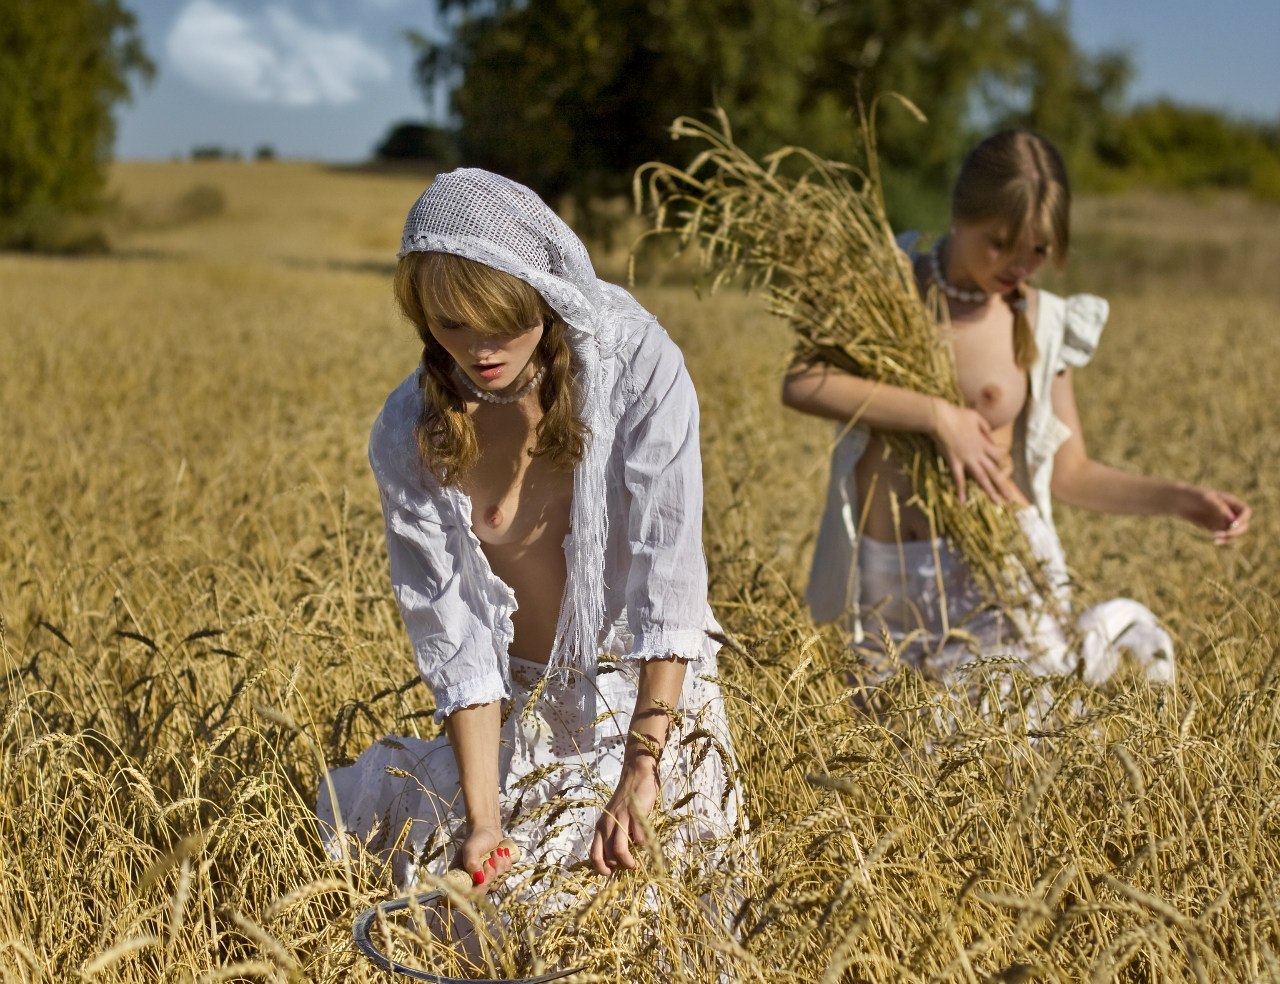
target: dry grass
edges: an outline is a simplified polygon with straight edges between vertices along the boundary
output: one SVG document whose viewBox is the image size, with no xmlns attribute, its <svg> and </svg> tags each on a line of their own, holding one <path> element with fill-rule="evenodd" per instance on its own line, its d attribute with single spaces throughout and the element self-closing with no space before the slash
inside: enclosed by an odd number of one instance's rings
<svg viewBox="0 0 1280 984">
<path fill-rule="evenodd" d="M 126 204 L 156 207 L 199 185 L 220 189 L 225 211 L 184 225 L 133 230 L 118 256 L 70 261 L 0 256 L 0 443 L 7 460 L 0 482 L 0 657 L 7 683 L 0 697 L 0 980 L 383 981 L 349 944 L 352 917 L 390 890 L 379 871 L 325 861 L 312 827 L 311 800 L 321 760 L 343 761 L 386 731 L 432 729 L 387 583 L 376 492 L 363 459 L 367 429 L 383 397 L 417 360 L 411 332 L 393 316 L 386 276 L 401 217 L 420 189 L 415 179 L 335 173 L 299 165 L 125 165 L 117 180 Z M 683 346 L 703 399 L 708 549 L 715 606 L 733 642 L 722 663 L 761 871 L 688 882 L 649 868 L 606 889 L 573 872 L 583 897 L 534 943 L 544 961 L 583 961 L 597 980 L 711 980 L 715 965 L 737 980 L 1215 981 L 1280 979 L 1279 577 L 1274 566 L 1280 425 L 1272 377 L 1280 356 L 1273 282 L 1214 284 L 1174 271 L 1113 292 L 1113 319 L 1099 357 L 1077 383 L 1091 448 L 1101 458 L 1239 489 L 1259 511 L 1255 531 L 1241 549 L 1224 554 L 1173 521 L 1061 516 L 1068 555 L 1089 581 L 1151 604 L 1179 638 L 1182 675 L 1177 690 L 1154 691 L 1128 680 L 1096 692 L 1063 682 L 1058 710 L 1030 737 L 1015 715 L 985 721 L 905 672 L 890 682 L 890 709 L 875 719 L 855 712 L 841 682 L 842 640 L 809 624 L 797 599 L 821 499 L 828 428 L 780 409 L 776 395 L 790 334 L 753 299 L 730 293 L 699 302 L 687 287 L 647 287 L 640 293 Z M 698 911 L 698 895 L 745 892 L 737 941 Z M 1076 270 L 1089 272 L 1089 221 L 1130 204 L 1085 205 Z M 1266 270 L 1280 264 L 1280 223 L 1253 230 Z M 1200 202 L 1186 225 L 1218 237 L 1213 204 Z M 649 889 L 668 907 L 659 920 L 644 903 Z"/>
<path fill-rule="evenodd" d="M 948 316 L 934 287 L 922 299 L 907 255 L 897 245 L 884 206 L 875 144 L 867 135 L 863 170 L 820 159 L 803 149 L 788 146 L 757 161 L 734 143 L 727 116 L 720 111 L 715 126 L 682 116 L 672 126 L 673 137 L 692 141 L 695 157 L 685 170 L 661 163 L 644 165 L 635 175 L 636 198 L 652 206 L 656 236 L 676 236 L 682 249 L 696 249 L 709 272 L 713 289 L 747 274 L 751 289 L 763 288 L 770 313 L 787 322 L 795 333 L 794 359 L 801 364 L 820 362 L 878 383 L 906 388 L 955 403 L 961 400 L 952 352 L 939 338 L 935 321 Z M 880 435 L 887 450 L 907 471 L 915 500 L 941 535 L 954 545 L 987 595 L 1012 613 L 1029 602 L 1039 607 L 1056 604 L 1053 588 L 1012 513 L 982 496 L 963 502 L 942 453 L 926 434 L 887 430 Z M 862 134 L 874 134 L 873 119 L 863 119 Z M 890 492 L 895 515 L 899 503 Z"/>
</svg>

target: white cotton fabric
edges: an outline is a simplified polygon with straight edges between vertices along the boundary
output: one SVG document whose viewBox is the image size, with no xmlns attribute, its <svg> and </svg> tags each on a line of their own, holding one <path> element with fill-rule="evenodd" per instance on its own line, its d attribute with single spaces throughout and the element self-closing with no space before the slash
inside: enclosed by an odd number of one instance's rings
<svg viewBox="0 0 1280 984">
<path fill-rule="evenodd" d="M 1057 619 L 1052 607 L 1035 604 L 1011 615 L 987 604 L 962 557 L 942 539 L 886 543 L 863 536 L 858 543 L 859 584 L 866 659 L 863 683 L 872 683 L 893 671 L 884 640 L 892 642 L 892 656 L 946 686 L 959 682 L 961 668 L 981 657 L 1005 657 L 1037 676 L 1079 674 L 1087 683 L 1098 684 L 1110 678 L 1123 664 L 1122 653 L 1128 653 L 1141 674 L 1153 682 L 1174 682 L 1173 641 L 1148 608 L 1129 598 L 1116 598 L 1086 608 L 1070 627 Z M 1065 561 L 1059 539 L 1033 506 L 1017 515 L 1034 553 L 1042 561 L 1064 611 L 1069 610 Z"/>
<path fill-rule="evenodd" d="M 567 694 L 549 689 L 536 700 L 530 698 L 545 668 L 534 662 L 512 659 L 514 698 L 505 708 L 499 752 L 501 822 L 504 833 L 520 846 L 522 858 L 559 868 L 588 857 L 595 824 L 620 779 L 629 717 L 636 697 L 637 663 L 602 664 L 591 685 L 602 717 L 590 746 L 585 748 L 586 730 Z M 392 734 L 377 741 L 351 766 L 332 770 L 319 798 L 318 811 L 325 848 L 332 857 L 367 849 L 389 863 L 394 883 L 403 890 L 419 882 L 423 868 L 439 878 L 451 866 L 466 816 L 456 763 L 445 736 L 430 741 Z M 717 684 L 690 671 L 686 677 L 679 714 L 659 767 L 663 805 L 684 819 L 675 829 L 675 863 L 715 863 L 738 832 L 738 794 L 729 780 L 731 747 L 723 701 Z"/>
<path fill-rule="evenodd" d="M 638 660 L 676 656 L 689 660 L 674 729 L 662 765 L 664 799 L 686 818 L 676 836 L 682 843 L 712 842 L 740 830 L 737 792 L 732 783 L 732 748 L 722 696 L 715 681 L 718 626 L 709 607 L 701 527 L 703 493 L 696 394 L 678 349 L 657 322 L 624 290 L 596 279 L 582 242 L 529 189 L 489 172 L 466 169 L 440 175 L 414 206 L 407 221 L 400 256 L 418 249 L 453 253 L 505 271 L 533 285 L 566 322 L 576 362 L 576 406 L 590 433 L 587 453 L 575 470 L 570 534 L 564 540 L 567 574 L 551 668 L 510 657 L 515 593 L 493 572 L 472 528 L 472 501 L 457 486 L 442 486 L 420 460 L 414 429 L 424 405 L 418 370 L 392 391 L 372 429 L 368 454 L 383 506 L 392 584 L 420 672 L 434 696 L 437 723 L 460 708 L 502 700 L 505 716 L 499 751 L 502 819 L 532 861 L 585 859 L 596 820 L 616 787 L 631 712 L 637 696 Z M 447 740 L 390 735 L 373 744 L 354 764 L 329 770 L 319 786 L 317 807 L 322 838 L 334 858 L 365 847 L 391 861 L 397 885 L 411 885 L 422 859 L 449 845 L 464 815 L 455 759 Z"/>
<path fill-rule="evenodd" d="M 870 438 L 867 428 L 840 423 L 836 428 L 837 439 L 832 454 L 827 496 L 812 560 L 806 598 L 815 620 L 823 623 L 848 618 L 855 643 L 864 643 L 869 626 L 862 611 L 888 598 L 888 611 L 909 604 L 921 612 L 929 605 L 944 605 L 946 621 L 962 620 L 966 611 L 972 617 L 979 593 L 958 559 L 943 545 L 949 576 L 960 580 L 954 591 L 943 598 L 920 596 L 932 591 L 921 578 L 912 593 L 902 594 L 905 571 L 894 571 L 894 586 L 874 572 L 869 591 L 861 583 L 869 562 L 874 571 L 884 567 L 884 558 L 872 544 L 860 564 L 859 531 L 860 508 L 855 471 Z M 1071 431 L 1053 412 L 1051 392 L 1054 377 L 1065 369 L 1083 367 L 1093 358 L 1109 313 L 1106 300 L 1086 293 L 1065 298 L 1039 289 L 1034 333 L 1039 354 L 1029 372 L 1030 388 L 1025 415 L 1025 431 L 1013 449 L 1019 481 L 1031 490 L 1035 523 L 1021 517 L 1038 555 L 1062 567 L 1059 588 L 1065 601 L 1066 570 L 1053 520 L 1051 490 L 1054 456 Z M 1119 666 L 1118 648 L 1130 648 L 1151 680 L 1173 679 L 1172 643 L 1149 609 L 1130 599 L 1115 599 L 1122 604 L 1096 607 L 1079 615 L 1071 640 L 1108 638 L 1106 647 L 1089 643 L 1073 648 L 1087 657 L 1086 677 L 1093 679 L 1106 668 Z M 1042 651 L 1058 653 L 1062 629 L 1040 620 Z M 929 634 L 918 617 L 890 634 L 904 639 L 908 633 Z M 919 237 L 910 232 L 898 238 L 899 247 L 910 251 Z M 1042 672 L 1056 672 L 1052 656 L 1042 664 Z M 1128 625 L 1145 627 L 1124 636 Z"/>
<path fill-rule="evenodd" d="M 586 721 L 596 716 L 589 689 L 578 684 L 594 670 L 598 652 L 638 660 L 677 655 L 700 664 L 689 671 L 714 672 L 716 644 L 707 633 L 719 631 L 707 601 L 707 576 L 701 536 L 702 486 L 696 395 L 678 349 L 650 315 L 628 317 L 611 360 L 612 391 L 607 402 L 610 431 L 591 435 L 603 449 L 602 476 L 589 482 L 576 479 L 571 532 L 565 542 L 568 575 L 561 616 L 591 627 L 584 652 L 570 650 L 566 676 L 558 685 L 582 692 L 581 713 Z M 438 721 L 460 708 L 511 696 L 508 657 L 516 599 L 509 586 L 493 573 L 473 531 L 471 498 L 455 486 L 440 486 L 420 464 L 413 426 L 421 410 L 421 389 L 415 372 L 390 395 L 370 435 L 370 461 L 381 493 L 392 584 L 422 677 L 434 693 Z M 588 518 L 605 533 L 603 555 L 597 560 L 577 542 Z M 581 597 L 588 583 L 600 591 L 598 616 L 596 599 Z M 598 486 L 600 491 L 584 502 L 583 485 Z M 584 460 L 577 472 L 596 463 Z"/>
<path fill-rule="evenodd" d="M 656 321 L 627 291 L 597 279 L 581 241 L 529 188 L 479 169 L 460 169 L 438 177 L 409 212 L 399 254 L 432 250 L 456 254 L 507 272 L 533 285 L 568 325 L 568 339 L 578 362 L 576 404 L 591 433 L 586 455 L 575 471 L 570 535 L 565 542 L 568 577 L 550 664 L 565 684 L 594 669 L 598 652 L 640 659 L 677 655 L 692 660 L 713 660 L 717 647 L 706 634 L 718 628 L 707 604 L 706 569 L 701 538 L 702 487 L 697 398 L 679 351 Z M 516 600 L 508 587 L 493 575 L 471 528 L 471 502 L 457 487 L 441 487 L 420 463 L 413 431 L 423 400 L 415 371 L 390 395 L 371 433 L 370 460 L 382 496 L 393 585 L 423 676 L 435 694 L 437 721 L 461 707 L 511 696 L 507 659 Z M 589 688 L 583 688 L 582 714 L 592 717 Z"/>
<path fill-rule="evenodd" d="M 1051 395 L 1052 379 L 1065 368 L 1086 366 L 1096 350 L 1109 310 L 1106 300 L 1092 295 L 1074 295 L 1065 299 L 1040 289 L 1034 331 L 1039 355 L 1031 368 L 1024 441 L 1015 450 L 1017 467 L 1024 471 L 1036 511 L 1055 537 L 1051 493 L 1054 454 L 1070 434 L 1069 428 L 1053 414 Z M 816 620 L 823 622 L 834 621 L 853 613 L 855 633 L 860 634 L 856 616 L 859 600 L 856 560 L 860 511 L 854 471 L 866 448 L 870 434 L 865 427 L 836 426 L 837 442 L 833 450 L 826 502 L 817 537 L 806 598 Z"/>
<path fill-rule="evenodd" d="M 616 422 L 609 403 L 616 366 L 612 358 L 623 322 L 650 316 L 627 293 L 598 281 L 584 244 L 529 188 L 482 169 L 464 168 L 439 175 L 420 197 L 407 216 L 398 257 L 417 251 L 438 251 L 465 257 L 515 276 L 533 285 L 569 327 L 568 338 L 580 365 L 575 381 L 578 412 L 593 436 L 580 467 L 575 470 L 572 522 L 576 534 L 567 545 L 569 578 L 550 664 L 557 668 L 588 668 L 595 660 L 595 636 L 604 614 L 602 567 L 608 517 L 597 507 L 603 498 L 608 435 Z"/>
</svg>

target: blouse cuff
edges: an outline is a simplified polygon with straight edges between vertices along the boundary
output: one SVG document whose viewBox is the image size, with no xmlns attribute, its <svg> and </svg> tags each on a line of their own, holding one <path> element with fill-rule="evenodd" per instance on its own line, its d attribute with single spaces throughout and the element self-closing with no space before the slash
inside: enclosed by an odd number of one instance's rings
<svg viewBox="0 0 1280 984">
<path fill-rule="evenodd" d="M 710 640 L 704 629 L 667 629 L 660 627 L 650 627 L 637 633 L 630 651 L 624 658 L 643 661 L 676 657 L 695 664 L 705 657 Z"/>
<path fill-rule="evenodd" d="M 450 686 L 440 687 L 431 686 L 435 701 L 436 707 L 432 719 L 438 724 L 456 711 L 469 707 L 477 706 L 509 698 L 510 692 L 500 673 L 493 671 Z"/>
</svg>

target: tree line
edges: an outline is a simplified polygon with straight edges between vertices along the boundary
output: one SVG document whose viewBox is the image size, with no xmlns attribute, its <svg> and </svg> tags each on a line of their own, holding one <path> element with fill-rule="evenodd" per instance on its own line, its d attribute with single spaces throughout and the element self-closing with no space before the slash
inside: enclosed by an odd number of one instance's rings
<svg viewBox="0 0 1280 984">
<path fill-rule="evenodd" d="M 100 204 L 115 137 L 114 108 L 128 97 L 136 83 L 150 79 L 156 70 L 144 50 L 135 15 L 117 0 L 4 0 L 0 21 L 0 247 L 35 249 L 75 249 L 101 246 L 101 234 L 77 228 L 68 218 Z"/>
<path fill-rule="evenodd" d="M 928 124 L 887 100 L 877 114 L 876 137 L 890 202 L 906 221 L 937 213 L 962 152 L 981 133 L 1006 125 L 1031 126 L 1061 147 L 1078 185 L 1100 190 L 1138 183 L 1177 188 L 1211 186 L 1247 189 L 1260 198 L 1280 201 L 1280 124 L 1260 124 L 1166 101 L 1133 107 L 1124 98 L 1133 67 L 1123 52 L 1086 53 L 1071 39 L 1068 5 L 1048 9 L 1036 0 L 547 0 L 434 0 L 448 35 L 438 38 L 405 32 L 416 51 L 418 82 L 429 105 L 447 91 L 450 120 L 395 126 L 379 149 L 379 157 L 425 157 L 443 167 L 462 161 L 506 173 L 554 199 L 567 195 L 583 200 L 624 192 L 636 165 L 649 160 L 678 160 L 684 149 L 672 146 L 667 129 L 676 116 L 726 109 L 740 145 L 758 155 L 788 144 L 802 146 L 823 157 L 857 163 L 862 152 L 857 101 L 894 91 L 924 110 Z M 100 205 L 115 134 L 113 112 L 156 72 L 143 47 L 135 16 L 121 0 L 5 0 L 0 23 L 0 247 L 51 248 L 78 242 L 60 237 L 66 218 Z"/>
<path fill-rule="evenodd" d="M 929 117 L 926 125 L 886 101 L 877 117 L 877 146 L 888 189 L 900 200 L 919 196 L 939 202 L 965 148 L 982 133 L 1004 126 L 1029 126 L 1056 141 L 1079 185 L 1102 190 L 1139 182 L 1168 187 L 1212 186 L 1246 188 L 1260 196 L 1280 201 L 1280 129 L 1168 102 L 1130 108 L 1125 99 L 1132 63 L 1123 51 L 1083 52 L 1071 37 L 1068 4 L 1047 8 L 1033 0 L 626 0 L 435 0 L 449 33 L 444 39 L 409 33 L 417 52 L 418 79 L 429 104 L 440 88 L 448 90 L 452 116 L 447 127 L 427 128 L 437 154 L 509 174 L 547 195 L 584 198 L 623 191 L 637 163 L 679 156 L 666 133 L 674 117 L 725 108 L 740 145 L 756 154 L 795 144 L 828 158 L 857 162 L 862 154 L 856 103 L 889 91 L 905 95 Z"/>
</svg>

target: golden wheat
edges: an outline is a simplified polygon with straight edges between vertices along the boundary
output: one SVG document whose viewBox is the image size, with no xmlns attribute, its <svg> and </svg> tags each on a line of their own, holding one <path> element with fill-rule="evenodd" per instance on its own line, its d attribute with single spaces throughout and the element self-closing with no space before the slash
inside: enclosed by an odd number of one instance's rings
<svg viewBox="0 0 1280 984">
<path fill-rule="evenodd" d="M 124 230 L 116 256 L 76 261 L 0 256 L 0 343 L 7 359 L 0 397 L 0 659 L 6 682 L 0 701 L 0 978 L 9 981 L 386 981 L 351 945 L 354 916 L 392 893 L 388 875 L 364 859 L 333 863 L 322 855 L 311 809 L 322 764 L 346 761 L 384 732 L 435 733 L 387 584 L 379 507 L 363 456 L 367 429 L 383 397 L 417 360 L 411 331 L 394 317 L 386 277 L 399 223 L 420 182 L 298 165 L 123 165 L 117 182 L 125 205 L 162 207 L 197 185 L 217 188 L 227 204 L 222 215 Z M 702 398 L 710 582 L 727 643 L 721 661 L 758 866 L 684 873 L 650 859 L 641 873 L 605 885 L 584 871 L 516 873 L 571 895 L 568 907 L 522 929 L 518 905 L 492 962 L 511 971 L 583 965 L 582 980 L 937 981 L 1263 980 L 1280 978 L 1280 663 L 1280 583 L 1270 557 L 1276 531 L 1280 418 L 1271 381 L 1279 350 L 1272 283 L 1233 282 L 1227 291 L 1169 277 L 1118 292 L 1100 356 L 1077 383 L 1088 437 L 1097 457 L 1240 490 L 1259 512 L 1242 549 L 1222 553 L 1174 521 L 1061 516 L 1068 554 L 1102 591 L 1138 596 L 1169 622 L 1180 642 L 1181 682 L 1165 692 L 1123 679 L 1100 691 L 1063 682 L 1054 709 L 1031 730 L 1013 708 L 987 719 L 906 671 L 893 677 L 875 717 L 855 710 L 843 677 L 845 639 L 810 623 L 797 597 L 824 485 L 826 428 L 779 408 L 775 392 L 790 349 L 789 331 L 754 299 L 728 290 L 710 304 L 683 286 L 648 285 L 640 294 L 682 345 Z M 443 970 L 449 955 L 395 934 L 407 957 Z M 1256 247 L 1280 262 L 1280 222 L 1256 228 Z M 1201 201 L 1183 233 L 1191 251 L 1214 209 Z M 1072 276 L 1089 286 L 1089 226 L 1084 226 Z"/>
<path fill-rule="evenodd" d="M 795 332 L 794 359 L 799 363 L 818 361 L 879 383 L 908 389 L 962 403 L 951 350 L 937 336 L 936 316 L 947 317 L 934 288 L 921 298 L 908 256 L 896 244 L 883 201 L 874 136 L 874 102 L 869 119 L 862 120 L 866 160 L 863 169 L 818 158 L 802 148 L 785 147 L 757 160 L 734 143 L 727 115 L 718 110 L 716 126 L 682 116 L 671 125 L 673 138 L 696 140 L 703 147 L 685 169 L 658 162 L 644 165 L 635 176 L 636 203 L 652 208 L 656 235 L 676 236 L 682 248 L 699 247 L 714 289 L 745 274 L 751 287 L 764 287 L 769 309 Z M 927 434 L 887 430 L 879 435 L 910 477 L 915 499 L 962 555 L 980 587 L 995 602 L 1012 611 L 1028 603 L 1027 588 L 1034 588 L 1036 606 L 1055 605 L 1052 587 L 1011 512 L 980 496 L 965 504 L 942 456 Z"/>
</svg>

